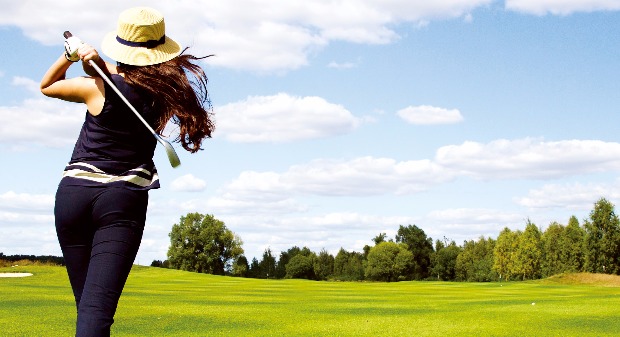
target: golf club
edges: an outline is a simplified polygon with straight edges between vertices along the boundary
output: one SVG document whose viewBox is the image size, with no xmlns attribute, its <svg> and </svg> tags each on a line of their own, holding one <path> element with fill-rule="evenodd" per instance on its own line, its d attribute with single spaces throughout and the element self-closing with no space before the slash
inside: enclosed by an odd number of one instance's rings
<svg viewBox="0 0 620 337">
<path fill-rule="evenodd" d="M 164 146 L 167 155 L 170 163 L 173 168 L 177 167 L 181 164 L 178 156 L 171 144 L 154 131 L 152 127 L 148 123 L 132 105 L 100 68 L 93 60 L 89 60 L 89 65 L 93 67 L 99 74 L 102 78 L 119 96 L 146 127 L 152 134 L 156 138 L 158 142 Z M 72 37 L 72 35 L 69 31 L 65 31 L 63 35 L 66 39 Z"/>
</svg>

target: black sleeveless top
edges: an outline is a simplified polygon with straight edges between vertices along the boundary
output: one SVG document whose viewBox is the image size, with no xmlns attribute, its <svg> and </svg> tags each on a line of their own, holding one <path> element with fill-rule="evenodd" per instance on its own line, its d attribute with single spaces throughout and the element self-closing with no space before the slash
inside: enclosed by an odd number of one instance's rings
<svg viewBox="0 0 620 337">
<path fill-rule="evenodd" d="M 157 141 L 150 132 L 110 86 L 104 80 L 105 94 L 105 101 L 101 113 L 94 117 L 87 110 L 85 120 L 74 148 L 70 162 L 66 167 L 60 184 L 78 186 L 121 186 L 133 189 L 142 189 L 146 190 L 160 187 L 156 169 L 153 161 L 153 157 Z M 124 81 L 123 76 L 113 74 L 110 78 L 120 91 L 149 124 L 153 127 L 157 118 L 152 111 L 152 100 L 140 95 Z"/>
</svg>

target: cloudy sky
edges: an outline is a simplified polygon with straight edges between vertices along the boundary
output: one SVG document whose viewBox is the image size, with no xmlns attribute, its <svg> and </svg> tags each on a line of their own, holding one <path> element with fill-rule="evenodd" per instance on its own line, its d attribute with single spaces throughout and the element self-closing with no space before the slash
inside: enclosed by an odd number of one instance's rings
<svg viewBox="0 0 620 337">
<path fill-rule="evenodd" d="M 295 245 L 336 253 L 340 247 L 358 252 L 380 232 L 392 237 L 400 225 L 416 224 L 434 239 L 464 240 L 496 236 L 503 227 L 522 229 L 528 218 L 543 229 L 553 220 L 565 225 L 572 214 L 582 222 L 601 196 L 618 205 L 620 193 L 620 0 L 404 0 L 278 1 L 256 0 L 210 1 L 149 1 L 131 1 L 132 5 L 145 4 L 160 10 L 166 18 L 167 34 L 198 55 L 216 54 L 202 63 L 207 73 L 218 128 L 201 153 L 191 155 L 176 146 L 183 165 L 172 170 L 161 146 L 155 152 L 162 188 L 151 193 L 145 237 L 136 262 L 143 264 L 165 259 L 171 226 L 189 212 L 212 214 L 242 238 L 247 257 L 259 257 L 268 246 L 276 254 Z M 3 3 L 0 13 L 0 155 L 3 163 L 0 178 L 0 252 L 7 254 L 60 254 L 53 224 L 54 194 L 63 169 L 69 158 L 85 112 L 84 106 L 47 98 L 38 91 L 38 81 L 63 50 L 62 32 L 68 30 L 97 47 L 105 34 L 115 29 L 118 14 L 127 7 L 127 1 L 66 1 L 57 2 L 13 1 Z M 70 76 L 81 76 L 79 64 L 70 69 Z"/>
</svg>

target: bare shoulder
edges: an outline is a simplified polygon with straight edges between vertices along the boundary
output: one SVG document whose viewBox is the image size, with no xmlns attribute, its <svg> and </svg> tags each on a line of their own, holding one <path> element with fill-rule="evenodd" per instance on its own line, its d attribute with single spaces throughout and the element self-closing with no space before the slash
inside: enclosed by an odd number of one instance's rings
<svg viewBox="0 0 620 337">
<path fill-rule="evenodd" d="M 96 116 L 102 111 L 105 100 L 105 91 L 104 80 L 99 77 L 89 77 L 88 80 L 92 83 L 88 85 L 89 91 L 85 99 L 85 102 L 88 108 L 89 113 Z"/>
<path fill-rule="evenodd" d="M 73 102 L 85 103 L 88 98 L 103 90 L 103 84 L 100 91 L 97 79 L 92 77 L 76 77 L 74 78 L 63 79 L 53 83 L 45 88 L 44 93 L 47 96 Z"/>
</svg>

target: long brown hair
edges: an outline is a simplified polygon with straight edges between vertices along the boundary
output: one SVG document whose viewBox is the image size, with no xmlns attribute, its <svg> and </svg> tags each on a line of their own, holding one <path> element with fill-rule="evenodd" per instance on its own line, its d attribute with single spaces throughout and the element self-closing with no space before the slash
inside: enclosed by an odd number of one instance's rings
<svg viewBox="0 0 620 337">
<path fill-rule="evenodd" d="M 119 72 L 124 73 L 126 82 L 130 85 L 152 97 L 154 110 L 158 115 L 155 129 L 160 135 L 170 119 L 179 127 L 179 136 L 175 141 L 180 142 L 183 148 L 189 152 L 194 153 L 201 149 L 202 140 L 210 137 L 215 128 L 212 118 L 213 113 L 211 103 L 208 94 L 207 85 L 208 79 L 202 68 L 193 62 L 211 56 L 197 57 L 185 53 L 186 47 L 179 56 L 167 62 L 146 66 L 134 66 L 118 63 Z"/>
</svg>

